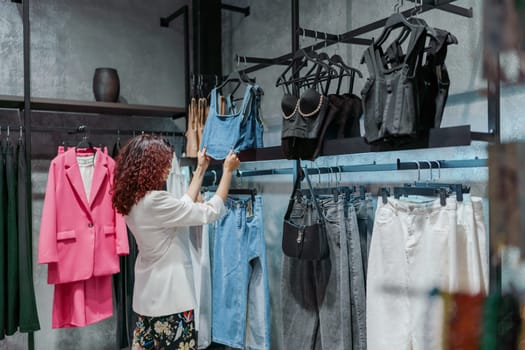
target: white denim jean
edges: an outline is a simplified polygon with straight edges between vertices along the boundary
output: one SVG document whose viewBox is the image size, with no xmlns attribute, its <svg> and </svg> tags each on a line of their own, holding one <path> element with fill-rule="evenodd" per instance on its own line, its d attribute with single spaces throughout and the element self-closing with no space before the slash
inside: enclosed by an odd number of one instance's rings
<svg viewBox="0 0 525 350">
<path fill-rule="evenodd" d="M 459 246 L 466 247 L 464 251 L 458 254 L 459 261 L 458 268 L 463 268 L 464 270 L 460 271 L 460 275 L 465 277 L 459 280 L 458 291 L 468 293 L 477 293 L 488 294 L 489 280 L 489 260 L 487 236 L 487 232 L 485 225 L 482 198 L 468 195 L 464 195 L 464 201 L 458 202 L 457 221 L 457 231 L 458 240 L 462 241 Z"/>
<path fill-rule="evenodd" d="M 424 203 L 414 203 L 389 198 L 386 204 L 379 199 L 375 218 L 368 265 L 367 286 L 367 344 L 369 350 L 395 349 L 400 350 L 438 349 L 441 345 L 440 340 L 441 301 L 437 298 L 430 298 L 429 293 L 434 288 L 449 292 L 475 292 L 486 291 L 488 287 L 488 264 L 486 252 L 486 241 L 481 198 L 467 198 L 462 202 L 457 202 L 455 198 L 447 198 L 445 207 L 441 205 L 439 199 Z"/>
</svg>

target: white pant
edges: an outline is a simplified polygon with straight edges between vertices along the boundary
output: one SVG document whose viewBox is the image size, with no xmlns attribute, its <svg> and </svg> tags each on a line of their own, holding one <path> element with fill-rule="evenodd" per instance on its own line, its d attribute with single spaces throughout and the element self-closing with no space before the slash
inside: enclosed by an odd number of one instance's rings
<svg viewBox="0 0 525 350">
<path fill-rule="evenodd" d="M 463 202 L 458 202 L 453 198 L 447 198 L 445 206 L 441 206 L 439 199 L 428 203 L 413 203 L 389 198 L 387 203 L 383 205 L 381 197 L 378 202 L 369 256 L 367 283 L 367 338 L 369 350 L 381 350 L 388 349 L 405 350 L 440 349 L 442 306 L 441 300 L 429 297 L 429 292 L 434 288 L 450 292 L 462 291 L 467 292 L 487 291 L 488 286 L 488 262 L 486 256 L 485 233 L 481 200 L 465 198 Z"/>
<path fill-rule="evenodd" d="M 193 270 L 197 303 L 197 307 L 195 311 L 196 330 L 198 331 L 198 349 L 206 349 L 211 343 L 211 328 L 212 306 L 211 273 L 209 249 L 209 225 L 190 227 L 190 254 L 192 261 Z"/>
<path fill-rule="evenodd" d="M 462 241 L 458 247 L 464 247 L 463 250 L 458 251 L 458 257 L 460 261 L 458 265 L 458 269 L 465 269 L 458 272 L 461 277 L 457 291 L 468 293 L 477 293 L 488 294 L 489 280 L 489 258 L 487 242 L 487 234 L 484 219 L 482 198 L 466 195 L 463 202 L 458 202 L 457 221 L 457 239 Z"/>
</svg>

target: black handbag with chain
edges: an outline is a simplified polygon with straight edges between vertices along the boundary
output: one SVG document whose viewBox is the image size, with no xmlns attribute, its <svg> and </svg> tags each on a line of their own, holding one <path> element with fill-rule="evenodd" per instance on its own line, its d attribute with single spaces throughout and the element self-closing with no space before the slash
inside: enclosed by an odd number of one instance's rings
<svg viewBox="0 0 525 350">
<path fill-rule="evenodd" d="M 329 257 L 329 251 L 323 214 L 315 198 L 313 190 L 307 171 L 303 171 L 307 181 L 313 203 L 318 213 L 316 223 L 310 223 L 306 222 L 305 217 L 299 218 L 291 218 L 291 213 L 299 195 L 298 190 L 301 179 L 301 176 L 297 176 L 289 203 L 287 211 L 284 218 L 283 229 L 282 249 L 285 255 L 303 260 L 320 260 Z"/>
</svg>

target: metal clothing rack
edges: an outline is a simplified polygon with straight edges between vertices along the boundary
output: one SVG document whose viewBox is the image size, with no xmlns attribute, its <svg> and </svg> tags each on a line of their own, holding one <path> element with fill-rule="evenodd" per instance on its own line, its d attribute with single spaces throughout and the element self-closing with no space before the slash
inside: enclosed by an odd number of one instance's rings
<svg viewBox="0 0 525 350">
<path fill-rule="evenodd" d="M 172 132 L 164 130 L 153 130 L 143 129 L 139 130 L 121 129 L 97 128 L 89 128 L 89 134 L 106 135 L 128 135 L 132 136 L 134 135 L 138 135 L 142 133 L 153 134 L 177 137 L 183 137 L 185 133 L 179 132 Z M 61 127 L 33 127 L 31 132 L 38 133 L 44 133 L 52 131 L 62 131 L 68 134 L 80 133 L 84 131 L 78 129 L 72 130 L 71 128 Z"/>
<path fill-rule="evenodd" d="M 388 18 L 386 17 L 341 34 L 333 34 L 304 28 L 299 25 L 299 5 L 297 0 L 292 0 L 292 52 L 273 58 L 267 58 L 239 56 L 244 63 L 254 63 L 255 65 L 242 69 L 246 73 L 251 73 L 270 66 L 282 64 L 291 60 L 299 48 L 299 36 L 305 36 L 321 40 L 312 45 L 301 48 L 306 51 L 314 51 L 338 43 L 344 43 L 362 45 L 370 45 L 373 39 L 357 38 L 360 36 L 384 26 Z M 500 82 L 488 80 L 487 84 L 488 118 L 487 132 L 471 132 L 470 128 L 466 134 L 463 127 L 455 128 L 447 128 L 449 130 L 433 129 L 434 133 L 439 133 L 439 139 L 457 140 L 461 145 L 468 144 L 473 140 L 500 143 Z M 473 16 L 472 8 L 465 8 L 452 4 L 455 0 L 421 0 L 421 4 L 417 9 L 418 14 L 436 9 L 457 15 L 469 18 Z M 401 12 L 405 16 L 411 16 L 414 12 L 414 7 Z M 408 0 L 416 3 L 419 0 Z"/>
<path fill-rule="evenodd" d="M 292 18 L 297 17 L 297 24 L 292 19 L 292 35 L 298 36 L 302 33 L 306 36 L 321 39 L 321 41 L 309 46 L 302 48 L 306 51 L 314 51 L 338 43 L 353 43 L 365 45 L 370 44 L 370 39 L 361 39 L 355 42 L 352 42 L 356 37 L 370 32 L 376 29 L 383 27 L 387 21 L 388 17 L 376 21 L 341 34 L 330 34 L 309 29 L 305 29 L 299 26 L 298 17 L 298 4 L 292 4 Z M 426 0 L 419 13 L 423 13 L 434 9 L 438 9 L 463 16 L 468 17 L 472 17 L 472 9 L 466 9 L 450 4 L 458 0 L 438 0 L 430 1 Z M 254 72 L 272 65 L 277 64 L 285 60 L 289 60 L 293 58 L 298 47 L 290 53 L 269 59 L 269 63 L 260 63 L 254 66 L 244 69 L 246 73 Z M 413 13 L 413 9 L 409 9 L 401 12 L 404 16 L 408 16 Z M 248 60 L 247 63 L 259 63 Z M 295 11 L 297 14 L 294 16 Z M 323 37 L 319 34 L 322 33 Z"/>
<path fill-rule="evenodd" d="M 264 68 L 291 60 L 299 49 L 299 34 L 319 39 L 321 35 L 321 41 L 302 49 L 306 51 L 321 49 L 339 42 L 363 45 L 369 45 L 370 39 L 355 38 L 384 26 L 388 18 L 384 18 L 341 34 L 331 34 L 303 28 L 299 25 L 299 0 L 291 0 L 292 20 L 292 52 L 273 58 L 244 57 L 244 63 L 255 63 L 255 65 L 242 70 L 246 73 L 254 72 Z M 430 130 L 427 147 L 470 145 L 472 140 L 500 143 L 500 106 L 501 92 L 499 72 L 498 67 L 498 75 L 494 80 L 488 79 L 487 84 L 488 119 L 487 132 L 472 132 L 468 125 L 451 128 L 434 129 Z M 415 163 L 402 163 L 398 160 L 397 164 L 369 165 L 362 165 L 342 167 L 328 167 L 310 170 L 323 173 L 337 171 L 341 172 L 364 171 L 386 171 L 408 169 L 414 169 Z M 433 9 L 437 9 L 468 18 L 472 17 L 472 8 L 464 8 L 451 4 L 457 0 L 420 0 L 419 14 Z M 257 176 L 279 174 L 294 174 L 294 179 L 298 174 L 300 162 L 296 161 L 295 168 L 245 171 L 240 171 L 238 175 L 247 176 Z M 487 159 L 473 159 L 475 160 L 439 161 L 438 165 L 446 168 L 487 167 Z M 501 291 L 501 263 L 490 258 L 490 291 Z M 364 146 L 359 138 L 333 141 L 339 143 L 336 152 L 329 155 L 346 154 L 340 151 L 341 147 L 346 150 L 353 149 L 353 144 Z M 412 16 L 413 8 L 400 13 L 405 16 Z M 282 157 L 279 151 L 274 148 L 269 153 Z M 371 148 L 363 152 L 378 151 L 384 150 Z M 433 143 L 431 139 L 434 133 L 434 139 L 441 140 Z M 262 155 L 263 160 L 269 160 L 267 155 Z M 261 150 L 256 150 L 254 154 L 262 154 Z M 493 235 L 488 235 L 492 245 Z M 423 169 L 425 162 L 420 162 Z M 444 139 L 445 145 L 440 144 Z M 421 144 L 414 148 L 421 148 Z M 499 68 L 499 55 L 497 64 Z M 298 93 L 296 88 L 293 93 Z M 414 2 L 419 0 L 408 0 Z"/>
<path fill-rule="evenodd" d="M 375 163 L 355 165 L 346 165 L 308 168 L 308 173 L 313 175 L 322 174 L 348 173 L 359 172 L 399 171 L 410 170 L 439 169 L 479 168 L 488 167 L 488 159 L 482 158 L 478 158 L 462 160 L 431 160 L 409 161 L 402 161 L 398 158 L 395 163 L 387 163 L 379 164 Z M 236 175 L 241 178 L 257 176 L 280 175 L 295 174 L 296 168 L 287 167 L 287 168 L 262 169 L 258 170 L 238 170 Z M 222 171 L 220 167 L 216 166 L 214 168 L 207 171 L 203 181 L 204 186 L 211 185 L 216 179 L 222 175 Z"/>
</svg>

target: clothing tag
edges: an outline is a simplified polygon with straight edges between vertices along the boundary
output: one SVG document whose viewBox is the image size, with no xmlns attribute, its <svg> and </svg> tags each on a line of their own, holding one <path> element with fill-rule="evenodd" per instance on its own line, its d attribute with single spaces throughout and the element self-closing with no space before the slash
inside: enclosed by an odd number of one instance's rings
<svg viewBox="0 0 525 350">
<path fill-rule="evenodd" d="M 95 160 L 95 155 L 93 154 L 89 154 L 91 155 L 77 155 L 77 162 L 80 167 L 90 167 L 94 166 Z"/>
<path fill-rule="evenodd" d="M 246 212 L 247 213 L 247 217 L 252 217 L 254 215 L 253 210 L 253 205 L 251 199 L 249 202 L 248 200 Z"/>
</svg>

